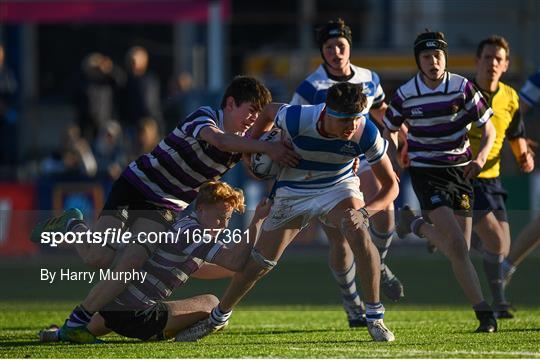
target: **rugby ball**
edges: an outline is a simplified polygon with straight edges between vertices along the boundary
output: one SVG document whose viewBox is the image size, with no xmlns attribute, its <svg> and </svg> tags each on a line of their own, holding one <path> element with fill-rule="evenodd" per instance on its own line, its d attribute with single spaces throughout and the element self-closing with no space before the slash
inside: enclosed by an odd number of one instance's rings
<svg viewBox="0 0 540 360">
<path fill-rule="evenodd" d="M 253 153 L 251 156 L 251 170 L 254 175 L 261 180 L 266 179 L 270 179 L 275 177 L 279 174 L 280 168 L 278 164 L 273 162 L 267 154 L 263 153 Z M 260 141 L 264 141 L 275 142 L 281 141 L 281 129 L 275 128 L 265 133 L 259 138 Z"/>
</svg>

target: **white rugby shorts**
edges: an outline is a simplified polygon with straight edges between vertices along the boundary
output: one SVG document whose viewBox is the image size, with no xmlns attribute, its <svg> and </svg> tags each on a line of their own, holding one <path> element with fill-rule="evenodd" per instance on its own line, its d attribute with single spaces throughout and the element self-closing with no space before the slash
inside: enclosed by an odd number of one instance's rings
<svg viewBox="0 0 540 360">
<path fill-rule="evenodd" d="M 298 217 L 302 218 L 300 229 L 306 226 L 313 218 L 318 217 L 322 223 L 327 224 L 326 219 L 327 214 L 341 201 L 348 198 L 356 198 L 362 201 L 364 200 L 363 195 L 359 188 L 360 182 L 358 176 L 353 176 L 331 187 L 320 189 L 302 189 L 286 187 L 282 187 L 277 189 L 273 204 L 270 213 L 264 222 L 262 227 L 264 231 L 270 231 L 275 230 L 285 225 L 292 220 Z"/>
</svg>

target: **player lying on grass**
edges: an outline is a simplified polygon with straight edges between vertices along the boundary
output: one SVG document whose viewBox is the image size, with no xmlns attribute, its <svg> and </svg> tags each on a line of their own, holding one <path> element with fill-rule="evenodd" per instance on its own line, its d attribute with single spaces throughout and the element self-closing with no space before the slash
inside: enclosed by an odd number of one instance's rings
<svg viewBox="0 0 540 360">
<path fill-rule="evenodd" d="M 269 104 L 253 128 L 253 136 L 259 136 L 268 123 L 275 123 L 302 158 L 297 168 L 282 168 L 277 178 L 275 198 L 269 216 L 264 223 L 261 235 L 243 271 L 235 275 L 219 304 L 208 318 L 177 334 L 176 341 L 194 341 L 222 328 L 232 314 L 232 310 L 258 281 L 274 267 L 287 247 L 303 227 L 316 217 L 327 225 L 337 228 L 346 239 L 355 255 L 366 305 L 367 328 L 374 341 L 394 341 L 394 334 L 383 324 L 384 308 L 380 301 L 379 289 L 380 283 L 380 256 L 369 235 L 369 217 L 385 208 L 396 198 L 398 191 L 397 181 L 386 151 L 387 144 L 373 123 L 361 115 L 368 102 L 359 84 L 343 82 L 331 86 L 325 103 L 305 106 L 280 104 Z M 353 162 L 361 153 L 365 155 L 377 180 L 381 183 L 381 189 L 369 204 L 365 204 L 359 186 L 359 180 L 353 170 Z"/>
<path fill-rule="evenodd" d="M 174 232 L 182 235 L 177 243 L 160 243 L 151 257 L 145 262 L 140 271 L 146 273 L 146 280 L 142 283 L 132 281 L 122 293 L 92 316 L 87 326 L 80 326 L 65 332 L 67 327 L 46 329 L 40 332 L 40 342 L 67 341 L 77 343 L 95 343 L 98 337 L 113 331 L 121 335 L 142 340 L 172 338 L 181 330 L 208 316 L 213 307 L 219 302 L 214 295 L 207 294 L 176 301 L 165 301 L 171 294 L 174 288 L 181 286 L 192 276 L 206 279 L 227 277 L 242 269 L 248 258 L 256 239 L 257 231 L 270 210 L 270 202 L 263 201 L 259 204 L 249 227 L 249 238 L 244 238 L 239 244 L 231 246 L 225 244 L 225 238 L 221 241 L 215 238 L 217 232 L 227 227 L 233 211 L 244 212 L 244 198 L 241 190 L 234 189 L 224 182 L 209 182 L 202 186 L 196 199 L 195 212 L 177 221 L 173 226 Z M 73 314 L 65 322 L 72 321 Z M 202 238 L 194 234 L 205 234 Z"/>
<path fill-rule="evenodd" d="M 135 239 L 140 232 L 162 232 L 169 228 L 176 215 L 196 197 L 199 187 L 206 182 L 219 178 L 240 161 L 242 152 L 263 152 L 282 165 L 295 166 L 299 156 L 279 142 L 273 144 L 247 138 L 243 136 L 257 118 L 263 107 L 271 101 L 271 94 L 264 85 L 252 77 L 240 76 L 234 79 L 225 90 L 220 109 L 202 106 L 182 120 L 175 129 L 160 142 L 152 152 L 141 156 L 126 168 L 119 179 L 114 183 L 103 210 L 91 231 L 103 233 L 112 229 L 131 232 Z M 108 268 L 116 257 L 113 270 L 119 272 L 138 270 L 155 249 L 150 243 L 129 243 L 117 258 L 118 244 L 72 244 L 87 265 L 97 268 Z M 120 294 L 126 288 L 123 281 L 100 281 L 92 289 L 82 303 L 73 310 L 73 320 L 66 325 L 70 330 L 80 326 L 85 326 L 93 314 Z M 89 227 L 82 218 L 82 213 L 76 209 L 70 209 L 60 216 L 48 220 L 38 225 L 32 233 L 32 241 L 39 242 L 44 232 L 64 232 L 85 233 L 89 231 Z"/>
</svg>

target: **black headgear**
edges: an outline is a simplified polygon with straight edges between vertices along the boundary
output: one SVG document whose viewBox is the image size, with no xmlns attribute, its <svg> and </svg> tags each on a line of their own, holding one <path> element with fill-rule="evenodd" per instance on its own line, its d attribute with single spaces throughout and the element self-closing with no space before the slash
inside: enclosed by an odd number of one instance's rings
<svg viewBox="0 0 540 360">
<path fill-rule="evenodd" d="M 318 45 L 321 50 L 323 45 L 329 38 L 344 37 L 349 43 L 349 45 L 352 45 L 352 34 L 350 29 L 341 18 L 336 21 L 329 21 L 328 23 L 317 29 L 316 34 L 316 40 Z"/>
<path fill-rule="evenodd" d="M 428 50 L 442 50 L 447 61 L 447 53 L 448 45 L 444 37 L 444 34 L 440 32 L 432 32 L 427 30 L 427 31 L 423 33 L 418 35 L 414 43 L 414 53 L 416 62 L 419 69 L 420 69 L 419 59 L 419 55 L 421 51 Z"/>
</svg>

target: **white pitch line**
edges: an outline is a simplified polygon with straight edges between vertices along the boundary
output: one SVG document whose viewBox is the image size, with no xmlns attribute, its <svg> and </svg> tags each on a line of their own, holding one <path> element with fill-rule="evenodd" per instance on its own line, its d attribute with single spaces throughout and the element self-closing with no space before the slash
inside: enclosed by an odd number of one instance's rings
<svg viewBox="0 0 540 360">
<path fill-rule="evenodd" d="M 454 355 L 461 354 L 488 355 L 505 355 L 528 356 L 540 357 L 540 352 L 530 352 L 508 351 L 452 351 L 436 350 L 432 351 L 426 350 L 410 350 L 388 349 L 368 349 L 367 352 L 387 353 L 393 355 L 398 355 L 400 356 L 404 354 L 406 355 L 431 354 L 444 354 L 442 355 L 450 354 Z M 315 348 L 311 346 L 305 348 L 295 347 L 288 347 L 288 349 L 293 350 L 303 351 L 307 350 L 316 351 L 324 351 L 345 352 L 349 352 L 351 349 L 335 348 Z"/>
</svg>

